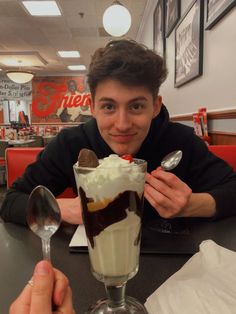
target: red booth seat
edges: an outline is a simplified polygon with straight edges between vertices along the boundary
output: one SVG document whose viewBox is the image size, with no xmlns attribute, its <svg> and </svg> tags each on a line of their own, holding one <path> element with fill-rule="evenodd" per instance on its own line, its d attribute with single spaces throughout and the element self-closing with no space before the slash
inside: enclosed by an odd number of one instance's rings
<svg viewBox="0 0 236 314">
<path fill-rule="evenodd" d="M 10 187 L 17 177 L 21 176 L 24 172 L 25 169 L 28 165 L 36 160 L 36 157 L 39 152 L 45 148 L 42 147 L 15 147 L 11 148 L 7 148 L 5 152 L 6 170 L 7 187 Z M 222 159 L 229 163 L 233 168 L 236 172 L 236 145 L 209 145 L 209 150 Z M 70 198 L 75 196 L 71 188 L 67 188 L 58 198 Z"/>
<path fill-rule="evenodd" d="M 208 147 L 210 151 L 220 158 L 224 160 L 236 171 L 236 145 L 209 145 Z"/>
<path fill-rule="evenodd" d="M 7 148 L 5 152 L 6 168 L 6 173 L 7 187 L 10 187 L 15 180 L 24 173 L 25 170 L 28 165 L 36 160 L 36 158 L 39 152 L 45 148 L 42 147 L 14 147 L 10 148 Z M 57 197 L 60 198 L 73 198 L 76 196 L 73 191 L 72 188 L 67 188 L 62 194 Z"/>
</svg>

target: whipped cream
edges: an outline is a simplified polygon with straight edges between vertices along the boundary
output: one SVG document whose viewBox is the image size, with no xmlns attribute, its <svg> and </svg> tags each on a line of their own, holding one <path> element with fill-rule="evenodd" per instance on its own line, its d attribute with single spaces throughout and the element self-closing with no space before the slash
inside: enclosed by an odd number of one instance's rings
<svg viewBox="0 0 236 314">
<path fill-rule="evenodd" d="M 77 186 L 80 186 L 85 191 L 87 198 L 92 198 L 94 202 L 99 201 L 106 199 L 112 199 L 116 197 L 119 193 L 126 191 L 135 191 L 139 194 L 143 194 L 143 189 L 144 179 L 145 174 L 141 170 L 139 166 L 134 162 L 130 162 L 127 160 L 123 159 L 117 155 L 111 154 L 110 156 L 103 159 L 99 161 L 99 166 L 92 171 L 84 174 L 80 173 L 75 177 L 77 182 Z M 75 171 L 78 166 L 77 162 L 75 166 Z M 141 181 L 143 184 L 140 184 Z"/>
</svg>

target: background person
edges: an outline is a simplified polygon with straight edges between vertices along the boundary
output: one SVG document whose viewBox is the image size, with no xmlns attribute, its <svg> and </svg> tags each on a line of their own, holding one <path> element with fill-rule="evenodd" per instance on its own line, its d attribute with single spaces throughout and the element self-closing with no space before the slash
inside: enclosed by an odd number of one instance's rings
<svg viewBox="0 0 236 314">
<path fill-rule="evenodd" d="M 67 122 L 70 121 L 85 122 L 87 121 L 91 118 L 91 114 L 90 107 L 84 104 L 81 106 L 73 106 L 75 105 L 69 106 L 64 108 L 64 103 L 65 105 L 69 104 L 73 104 L 74 100 L 77 95 L 79 95 L 82 97 L 85 91 L 85 87 L 83 92 L 79 91 L 78 88 L 76 80 L 69 80 L 67 83 L 67 87 L 68 91 L 67 92 L 64 96 L 65 98 L 63 103 L 62 101 L 61 107 L 57 109 L 57 111 L 56 116 L 60 117 L 61 121 Z M 80 85 L 80 89 L 81 91 L 81 87 Z"/>
</svg>

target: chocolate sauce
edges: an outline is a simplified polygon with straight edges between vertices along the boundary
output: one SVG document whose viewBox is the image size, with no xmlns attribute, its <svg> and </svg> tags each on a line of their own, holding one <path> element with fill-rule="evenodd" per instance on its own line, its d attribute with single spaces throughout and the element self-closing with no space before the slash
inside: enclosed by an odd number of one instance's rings
<svg viewBox="0 0 236 314">
<path fill-rule="evenodd" d="M 100 234 L 103 230 L 109 226 L 126 218 L 127 216 L 126 210 L 133 211 L 139 216 L 142 217 L 143 203 L 143 196 L 141 199 L 136 192 L 132 191 L 126 191 L 120 194 L 106 207 L 102 209 L 92 212 L 88 210 L 87 204 L 89 200 L 88 199 L 83 189 L 80 186 L 79 190 L 83 211 L 83 217 L 87 236 L 93 249 L 94 246 L 94 237 Z M 139 239 L 135 240 L 135 245 L 138 245 Z"/>
</svg>

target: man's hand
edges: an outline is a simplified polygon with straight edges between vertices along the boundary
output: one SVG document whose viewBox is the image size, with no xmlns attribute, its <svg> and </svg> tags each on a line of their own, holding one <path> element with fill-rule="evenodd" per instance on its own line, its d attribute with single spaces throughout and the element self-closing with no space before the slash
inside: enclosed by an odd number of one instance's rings
<svg viewBox="0 0 236 314">
<path fill-rule="evenodd" d="M 215 213 L 215 202 L 213 198 L 210 194 L 206 193 L 193 193 L 189 186 L 182 181 L 176 176 L 170 172 L 163 171 L 161 167 L 159 167 L 150 174 L 146 174 L 145 197 L 149 202 L 157 211 L 161 217 L 165 218 L 182 217 L 212 217 Z"/>
<path fill-rule="evenodd" d="M 57 199 L 58 204 L 60 208 L 61 212 L 62 221 L 72 224 L 83 224 L 82 216 L 82 212 L 80 200 L 80 197 L 75 197 L 77 198 L 61 198 Z"/>
<path fill-rule="evenodd" d="M 49 262 L 45 261 L 40 261 L 36 266 L 34 271 L 33 280 L 33 285 L 27 284 L 17 299 L 11 305 L 9 313 L 12 314 L 70 314 L 75 314 L 73 308 L 72 299 L 72 295 L 68 280 L 64 274 L 58 270 L 54 269 Z M 55 309 L 55 311 L 52 310 L 52 302 Z"/>
</svg>

